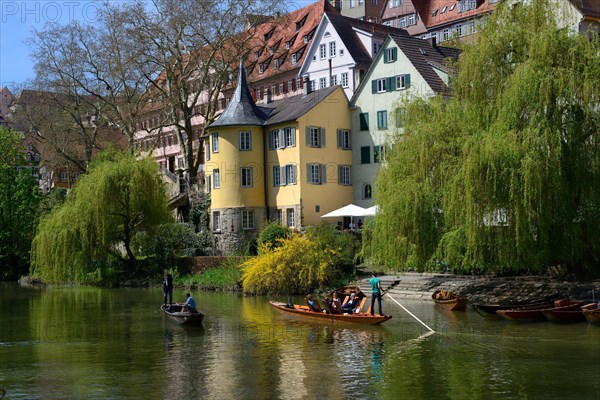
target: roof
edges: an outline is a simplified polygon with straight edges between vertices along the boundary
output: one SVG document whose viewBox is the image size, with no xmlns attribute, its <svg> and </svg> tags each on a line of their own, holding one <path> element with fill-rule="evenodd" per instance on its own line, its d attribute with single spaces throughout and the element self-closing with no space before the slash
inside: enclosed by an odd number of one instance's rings
<svg viewBox="0 0 600 400">
<path fill-rule="evenodd" d="M 600 2 L 597 0 L 569 0 L 579 11 L 581 11 L 584 16 L 589 16 L 593 17 L 600 18 Z"/>
<path fill-rule="evenodd" d="M 449 94 L 449 88 L 432 68 L 439 68 L 447 66 L 448 59 L 457 61 L 461 50 L 448 47 L 434 45 L 430 40 L 420 39 L 415 37 L 411 37 L 395 35 L 390 35 L 390 37 L 407 57 L 430 87 L 437 94 Z"/>
<path fill-rule="evenodd" d="M 356 19 L 347 17 L 337 14 L 327 12 L 326 16 L 333 26 L 356 63 L 370 65 L 372 61 L 370 53 L 370 49 L 365 49 L 355 30 L 360 30 L 384 37 L 389 34 L 408 35 L 406 30 Z"/>
<path fill-rule="evenodd" d="M 246 48 L 250 49 L 245 62 L 248 73 L 248 82 L 257 82 L 301 67 L 303 58 L 306 54 L 320 20 L 325 12 L 332 14 L 339 13 L 327 0 L 320 0 L 310 5 L 304 7 L 268 22 L 258 25 L 252 33 L 254 38 L 249 41 Z M 296 63 L 292 64 L 292 54 L 296 54 Z M 258 68 L 263 65 L 262 72 Z M 278 65 L 275 65 L 275 60 L 278 60 Z"/>
<path fill-rule="evenodd" d="M 428 1 L 414 1 L 413 3 L 426 27 L 430 28 L 460 21 L 460 20 L 469 19 L 490 12 L 494 9 L 496 4 L 492 3 L 488 0 L 476 0 L 476 7 L 471 10 L 460 12 L 459 1 L 439 0 L 430 0 Z"/>
<path fill-rule="evenodd" d="M 241 125 L 258 126 L 262 125 L 266 119 L 266 115 L 257 107 L 249 91 L 246 80 L 246 73 L 241 59 L 240 62 L 240 68 L 238 72 L 238 80 L 236 88 L 227 107 L 217 120 L 212 123 L 210 127 Z"/>
<path fill-rule="evenodd" d="M 334 92 L 337 89 L 342 87 L 340 86 L 331 86 L 326 88 L 314 91 L 306 95 L 302 94 L 277 100 L 261 108 L 268 112 L 269 117 L 265 122 L 265 125 L 271 125 L 295 120 L 305 114 Z"/>
</svg>

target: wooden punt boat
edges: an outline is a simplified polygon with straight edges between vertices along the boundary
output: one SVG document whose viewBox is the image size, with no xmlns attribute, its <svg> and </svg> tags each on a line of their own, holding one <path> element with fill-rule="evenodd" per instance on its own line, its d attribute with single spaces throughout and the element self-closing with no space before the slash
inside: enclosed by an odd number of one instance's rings
<svg viewBox="0 0 600 400">
<path fill-rule="evenodd" d="M 521 307 L 507 310 L 498 310 L 497 314 L 503 318 L 511 321 L 526 322 L 532 322 L 545 321 L 544 311 L 570 311 L 579 309 L 584 302 L 579 301 L 557 300 L 554 303 L 554 307 L 540 306 Z"/>
<path fill-rule="evenodd" d="M 442 290 L 437 290 L 432 294 L 432 298 L 435 303 L 445 309 L 451 311 L 465 311 L 467 302 L 467 299 L 456 294 L 448 291 Z"/>
<path fill-rule="evenodd" d="M 570 323 L 585 322 L 586 320 L 582 309 L 572 310 L 559 310 L 550 309 L 542 311 L 545 318 L 549 321 L 557 323 Z"/>
<path fill-rule="evenodd" d="M 590 324 L 595 324 L 600 325 L 600 309 L 597 304 L 589 304 L 583 307 L 582 306 L 584 316 Z"/>
<path fill-rule="evenodd" d="M 293 308 L 286 303 L 274 301 L 270 301 L 271 306 L 282 314 L 287 315 L 294 316 L 309 320 L 330 323 L 352 323 L 373 325 L 380 324 L 392 318 L 392 316 L 381 316 L 377 315 L 371 316 L 370 314 L 366 313 L 343 314 L 321 313 L 310 310 L 308 306 L 298 305 L 293 305 Z"/>
<path fill-rule="evenodd" d="M 170 320 L 178 324 L 188 326 L 196 326 L 201 325 L 204 317 L 204 314 L 198 311 L 194 312 L 186 311 L 182 311 L 182 305 L 178 304 L 174 304 L 172 305 L 162 305 L 161 310 L 166 317 Z"/>
<path fill-rule="evenodd" d="M 473 307 L 479 315 L 487 318 L 491 317 L 496 318 L 501 318 L 495 311 L 501 310 L 505 310 L 523 307 L 528 307 L 547 306 L 544 308 L 549 308 L 553 307 L 554 301 L 559 298 L 560 294 L 555 294 L 535 299 L 524 300 L 519 302 L 500 304 L 502 303 L 492 304 L 473 304 Z"/>
</svg>

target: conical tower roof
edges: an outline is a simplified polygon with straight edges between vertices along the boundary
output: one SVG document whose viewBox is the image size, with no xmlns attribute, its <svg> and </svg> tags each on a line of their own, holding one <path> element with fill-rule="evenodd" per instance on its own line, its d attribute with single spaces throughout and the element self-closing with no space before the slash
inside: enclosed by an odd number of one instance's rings
<svg viewBox="0 0 600 400">
<path fill-rule="evenodd" d="M 258 126 L 263 125 L 267 117 L 256 105 L 250 93 L 246 79 L 246 72 L 241 59 L 238 75 L 238 79 L 237 86 L 229 104 L 221 115 L 208 128 L 223 126 L 243 125 Z"/>
</svg>

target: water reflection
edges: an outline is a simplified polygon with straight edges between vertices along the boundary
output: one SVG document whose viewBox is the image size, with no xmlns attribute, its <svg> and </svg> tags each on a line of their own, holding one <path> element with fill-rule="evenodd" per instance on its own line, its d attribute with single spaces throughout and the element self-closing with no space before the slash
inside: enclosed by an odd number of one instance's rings
<svg viewBox="0 0 600 400">
<path fill-rule="evenodd" d="M 416 398 L 597 398 L 600 393 L 600 328 L 581 324 L 565 326 L 546 324 L 508 324 L 500 320 L 487 320 L 469 312 L 451 316 L 433 307 L 431 303 L 407 303 L 409 309 L 435 330 L 435 334 L 425 337 L 426 329 L 392 304 L 384 305 L 395 317 L 380 327 L 310 323 L 280 315 L 270 308 L 265 298 L 211 293 L 194 294 L 206 316 L 202 327 L 181 327 L 163 318 L 159 310 L 161 290 L 124 289 L 120 290 L 73 288 L 33 291 L 0 284 L 0 361 L 0 386 L 10 399 L 165 398 L 278 398 L 283 399 Z"/>
</svg>

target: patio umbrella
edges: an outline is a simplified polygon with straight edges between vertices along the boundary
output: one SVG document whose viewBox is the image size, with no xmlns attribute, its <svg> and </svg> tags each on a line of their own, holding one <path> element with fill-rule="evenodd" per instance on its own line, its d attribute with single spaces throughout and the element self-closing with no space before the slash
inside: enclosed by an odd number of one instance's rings
<svg viewBox="0 0 600 400">
<path fill-rule="evenodd" d="M 354 226 L 353 222 L 353 218 L 362 216 L 366 215 L 367 210 L 359 206 L 352 204 L 350 204 L 345 206 L 338 209 L 332 211 L 326 214 L 321 216 L 321 218 L 346 217 L 350 217 L 351 227 Z"/>
</svg>

